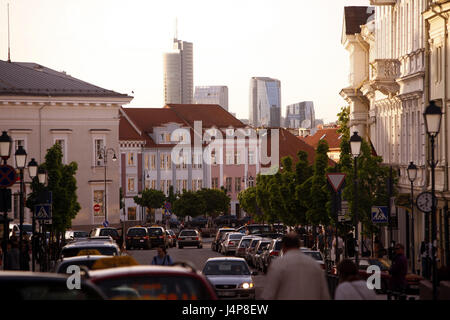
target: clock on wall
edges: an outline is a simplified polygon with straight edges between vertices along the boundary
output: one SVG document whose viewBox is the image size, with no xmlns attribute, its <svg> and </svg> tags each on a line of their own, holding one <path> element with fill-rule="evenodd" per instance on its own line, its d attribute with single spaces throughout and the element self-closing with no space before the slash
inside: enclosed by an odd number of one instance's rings
<svg viewBox="0 0 450 320">
<path fill-rule="evenodd" d="M 431 192 L 425 191 L 427 192 L 423 192 L 417 196 L 416 200 L 416 204 L 417 206 L 422 212 L 429 213 L 432 211 L 432 206 L 433 196 Z M 435 207 L 437 207 L 437 202 L 435 197 L 434 199 Z"/>
</svg>

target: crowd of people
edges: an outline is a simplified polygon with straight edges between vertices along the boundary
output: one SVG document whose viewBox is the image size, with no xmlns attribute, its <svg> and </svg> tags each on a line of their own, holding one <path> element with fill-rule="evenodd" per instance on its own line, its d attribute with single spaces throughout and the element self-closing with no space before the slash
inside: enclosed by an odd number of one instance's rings
<svg viewBox="0 0 450 320">
<path fill-rule="evenodd" d="M 22 247 L 20 247 L 20 243 L 19 239 L 16 235 L 12 235 L 6 244 L 6 249 L 3 243 L 0 247 L 0 255 L 3 259 L 0 259 L 2 270 L 14 270 L 29 271 L 31 258 L 30 259 L 31 251 L 31 246 L 30 242 L 27 237 L 24 237 L 22 241 Z M 7 253 L 2 252 L 5 248 Z"/>
</svg>

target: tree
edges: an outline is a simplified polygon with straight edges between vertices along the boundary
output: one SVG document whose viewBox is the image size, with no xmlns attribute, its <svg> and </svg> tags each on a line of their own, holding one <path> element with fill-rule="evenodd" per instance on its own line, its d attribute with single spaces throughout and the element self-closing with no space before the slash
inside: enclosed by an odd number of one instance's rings
<svg viewBox="0 0 450 320">
<path fill-rule="evenodd" d="M 151 209 L 157 209 L 162 207 L 166 198 L 166 197 L 163 191 L 152 189 L 145 189 L 140 195 L 136 196 L 133 198 L 135 203 L 139 205 L 148 209 L 151 211 Z"/>
<path fill-rule="evenodd" d="M 238 199 L 239 203 L 243 210 L 249 214 L 249 215 L 254 216 L 258 214 L 258 209 L 256 193 L 256 187 L 250 187 L 238 193 Z"/>
<path fill-rule="evenodd" d="M 230 205 L 230 197 L 223 190 L 213 189 L 208 189 L 204 188 L 196 192 L 202 198 L 206 206 L 205 213 L 214 218 L 223 213 L 228 212 Z"/>
<path fill-rule="evenodd" d="M 305 225 L 307 224 L 306 213 L 308 210 L 310 204 L 309 200 L 309 192 L 308 192 L 311 188 L 311 181 L 310 179 L 313 173 L 313 169 L 308 160 L 308 154 L 304 151 L 300 151 L 297 153 L 298 161 L 295 169 L 295 198 L 297 202 L 298 207 L 295 216 L 295 224 Z"/>
<path fill-rule="evenodd" d="M 206 214 L 206 204 L 204 199 L 196 192 L 188 191 L 184 191 L 174 203 L 173 208 L 174 213 L 179 217 L 184 219 L 185 217 L 189 216 L 193 217 Z"/>
</svg>

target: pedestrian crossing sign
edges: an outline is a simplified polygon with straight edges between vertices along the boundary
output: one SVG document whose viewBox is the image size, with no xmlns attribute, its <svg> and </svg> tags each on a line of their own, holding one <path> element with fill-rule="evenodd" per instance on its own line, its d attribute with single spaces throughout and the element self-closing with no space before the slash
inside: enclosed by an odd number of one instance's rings
<svg viewBox="0 0 450 320">
<path fill-rule="evenodd" d="M 372 220 L 373 223 L 388 223 L 388 208 L 385 206 L 375 206 L 371 208 Z"/>
<path fill-rule="evenodd" d="M 35 219 L 40 220 L 50 220 L 51 218 L 51 205 L 49 204 L 38 204 L 40 205 L 35 205 L 35 211 L 34 209 Z"/>
</svg>

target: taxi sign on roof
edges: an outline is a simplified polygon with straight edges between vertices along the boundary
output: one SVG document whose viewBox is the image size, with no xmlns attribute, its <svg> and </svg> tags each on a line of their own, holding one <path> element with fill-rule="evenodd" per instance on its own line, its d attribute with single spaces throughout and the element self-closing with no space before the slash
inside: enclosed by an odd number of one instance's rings
<svg viewBox="0 0 450 320">
<path fill-rule="evenodd" d="M 98 260 L 93 264 L 92 269 L 93 270 L 107 269 L 111 268 L 122 267 L 139 265 L 139 264 L 133 257 L 129 256 L 116 256 L 108 258 L 103 258 Z"/>
<path fill-rule="evenodd" d="M 77 256 L 81 256 L 96 255 L 101 255 L 101 254 L 98 250 L 94 249 L 83 249 L 81 250 L 80 250 L 78 254 L 77 255 Z"/>
</svg>

